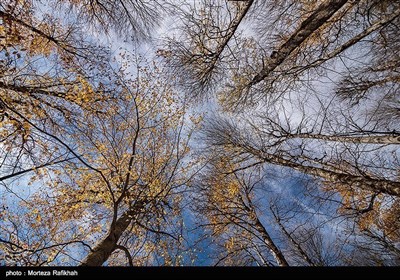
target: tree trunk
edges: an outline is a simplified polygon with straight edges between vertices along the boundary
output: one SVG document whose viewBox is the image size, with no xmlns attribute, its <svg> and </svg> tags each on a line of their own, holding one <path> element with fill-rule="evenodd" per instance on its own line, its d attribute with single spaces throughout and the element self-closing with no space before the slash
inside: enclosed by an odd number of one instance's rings
<svg viewBox="0 0 400 280">
<path fill-rule="evenodd" d="M 329 141 L 342 142 L 353 143 L 358 144 L 356 143 L 369 144 L 400 144 L 400 136 L 389 135 L 383 136 L 354 136 L 356 137 L 348 136 L 338 136 L 332 135 L 334 136 L 319 134 L 309 134 L 305 133 L 303 134 L 291 134 L 288 138 L 298 138 L 317 139 Z"/>
<path fill-rule="evenodd" d="M 302 67 L 301 67 L 300 71 L 302 71 L 310 68 L 319 66 L 329 60 L 335 57 L 349 48 L 353 46 L 372 33 L 382 28 L 390 23 L 400 15 L 400 10 L 397 10 L 391 14 L 391 15 L 380 20 L 376 22 L 366 29 L 357 35 L 353 37 L 345 43 L 337 48 L 331 52 L 323 56 L 318 58 L 317 60 Z"/>
<path fill-rule="evenodd" d="M 288 160 L 276 157 L 272 159 L 266 159 L 267 162 L 278 164 L 284 166 L 292 167 L 294 169 L 310 175 L 313 175 L 324 179 L 329 182 L 337 183 L 341 183 L 347 185 L 375 192 L 379 192 L 394 196 L 400 197 L 400 182 L 383 179 L 377 179 L 345 173 L 341 173 L 317 167 L 309 166 L 305 166 L 298 163 L 294 163 Z"/>
<path fill-rule="evenodd" d="M 271 211 L 277 223 L 284 234 L 290 241 L 294 246 L 305 261 L 311 266 L 315 266 L 314 262 L 311 259 L 301 246 L 286 229 L 282 223 L 277 215 L 271 210 Z"/>
<path fill-rule="evenodd" d="M 293 33 L 291 37 L 278 48 L 265 64 L 263 68 L 253 79 L 250 83 L 249 86 L 255 85 L 263 80 L 277 67 L 285 61 L 285 59 L 311 35 L 339 10 L 345 3 L 346 5 L 347 0 L 327 0 L 322 3 L 307 19 L 303 21 L 300 27 Z"/>
<path fill-rule="evenodd" d="M 82 261 L 81 266 L 101 266 L 110 256 L 113 251 L 117 248 L 117 244 L 120 238 L 123 233 L 127 228 L 132 220 L 131 211 L 127 211 L 113 224 L 111 226 L 109 232 L 105 238 L 98 244 L 96 246 L 86 257 L 85 260 Z"/>
<path fill-rule="evenodd" d="M 228 32 L 224 39 L 217 47 L 215 53 L 215 57 L 218 58 L 226 47 L 231 39 L 235 34 L 240 24 L 241 23 L 248 12 L 254 1 L 255 0 L 251 0 L 246 3 L 245 7 L 239 17 L 233 20 L 229 26 L 228 28 Z"/>
<path fill-rule="evenodd" d="M 254 221 L 256 230 L 260 233 L 263 240 L 267 246 L 268 246 L 271 253 L 279 266 L 289 266 L 289 265 L 280 249 L 277 247 L 257 216 L 255 212 L 253 210 L 253 216 L 255 217 Z"/>
<path fill-rule="evenodd" d="M 310 166 L 300 164 L 276 155 L 265 153 L 251 147 L 242 147 L 249 153 L 257 157 L 268 163 L 289 167 L 304 173 L 322 178 L 329 182 L 336 183 L 341 183 L 348 186 L 355 187 L 374 192 L 379 192 L 390 195 L 400 197 L 400 181 L 393 181 L 385 179 L 379 179 L 336 171 L 329 170 L 330 166 L 323 167 L 325 166 L 320 167 Z"/>
</svg>

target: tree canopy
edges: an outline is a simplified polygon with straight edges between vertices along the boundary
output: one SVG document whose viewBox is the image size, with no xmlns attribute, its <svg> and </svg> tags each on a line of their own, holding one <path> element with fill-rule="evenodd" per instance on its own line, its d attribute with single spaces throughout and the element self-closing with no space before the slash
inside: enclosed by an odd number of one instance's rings
<svg viewBox="0 0 400 280">
<path fill-rule="evenodd" d="M 295 266 L 400 265 L 400 98 L 399 91 L 400 3 L 396 1 L 360 0 L 291 1 L 271 0 L 170 0 L 156 1 L 50 0 L 4 0 L 0 5 L 0 264 L 24 266 L 171 266 L 208 265 L 231 266 Z"/>
</svg>

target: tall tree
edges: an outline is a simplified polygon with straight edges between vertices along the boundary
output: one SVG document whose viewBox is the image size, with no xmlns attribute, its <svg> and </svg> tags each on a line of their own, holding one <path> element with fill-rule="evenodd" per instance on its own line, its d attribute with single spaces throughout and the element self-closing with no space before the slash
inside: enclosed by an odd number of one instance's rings
<svg viewBox="0 0 400 280">
<path fill-rule="evenodd" d="M 373 169 L 369 170 L 364 169 L 367 167 L 355 161 L 354 163 L 346 161 L 346 158 L 323 158 L 313 157 L 313 154 L 308 155 L 307 146 L 300 142 L 295 149 L 293 146 L 291 148 L 281 145 L 280 141 L 286 140 L 284 135 L 282 139 L 270 145 L 264 140 L 267 135 L 259 135 L 252 133 L 245 135 L 237 129 L 237 125 L 229 121 L 217 120 L 210 125 L 207 131 L 208 139 L 212 145 L 221 147 L 222 151 L 226 148 L 227 153 L 238 158 L 238 161 L 244 162 L 248 160 L 254 164 L 266 163 L 278 165 L 291 168 L 309 175 L 319 177 L 328 183 L 342 185 L 346 185 L 350 188 L 358 188 L 373 192 L 382 193 L 394 196 L 400 196 L 400 182 L 396 179 L 395 174 L 388 178 L 388 174 L 373 173 Z M 262 139 L 258 142 L 256 138 Z M 314 156 L 320 155 L 314 153 Z"/>
<path fill-rule="evenodd" d="M 191 85 L 199 85 L 201 90 L 216 89 L 223 104 L 229 111 L 243 104 L 249 104 L 292 89 L 300 84 L 310 80 L 313 76 L 330 72 L 328 66 L 337 61 L 345 62 L 345 67 L 350 66 L 351 53 L 358 45 L 363 54 L 358 57 L 369 56 L 369 50 L 374 47 L 378 53 L 378 45 L 383 43 L 389 32 L 396 32 L 400 13 L 400 9 L 395 1 L 325 1 L 321 3 L 313 1 L 236 1 L 217 0 L 213 1 L 203 1 L 188 12 L 178 29 L 182 36 L 169 42 L 167 54 L 175 71 L 184 71 Z M 206 86 L 222 79 L 223 83 L 213 87 Z M 396 49 L 395 45 L 386 44 L 386 48 Z"/>
<path fill-rule="evenodd" d="M 89 112 L 85 113 L 86 123 L 78 122 L 70 125 L 69 134 L 57 140 L 76 158 L 62 165 L 43 168 L 31 181 L 41 180 L 43 186 L 29 197 L 22 200 L 19 208 L 5 211 L 2 227 L 2 251 L 13 258 L 9 263 L 26 264 L 60 264 L 62 256 L 69 263 L 93 266 L 99 266 L 105 263 L 117 265 L 151 265 L 162 259 L 164 264 L 180 263 L 181 252 L 177 252 L 173 260 L 170 255 L 173 251 L 168 250 L 169 244 L 174 244 L 174 250 L 183 247 L 180 207 L 181 200 L 191 176 L 191 168 L 196 162 L 186 158 L 190 151 L 189 142 L 192 127 L 182 127 L 187 116 L 185 100 L 173 91 L 170 85 L 159 77 L 161 70 L 155 66 L 143 63 L 134 66 L 137 70 L 136 75 L 129 74 L 129 69 L 114 73 L 117 78 L 114 90 L 118 97 L 112 101 L 108 101 L 104 112 Z M 31 229 L 28 234 L 19 227 L 27 223 Z M 196 125 L 199 120 L 193 116 L 192 120 Z"/>
<path fill-rule="evenodd" d="M 385 0 L 267 1 L 252 0 L 148 1 L 96 0 L 14 1 L 5 0 L 0 3 L 0 244 L 1 263 L 8 265 L 187 265 L 194 240 L 193 234 L 203 241 L 211 240 L 212 261 L 218 265 L 393 265 L 399 262 L 399 147 L 400 139 L 398 86 L 400 6 L 398 1 Z M 190 150 L 192 134 L 202 120 L 192 110 L 187 96 L 210 97 L 218 111 L 202 129 L 205 136 L 194 146 L 199 155 Z M 160 40 L 154 61 L 139 54 L 141 48 L 164 19 L 173 24 L 168 40 Z M 125 50 L 116 54 L 114 41 L 134 39 L 136 47 L 133 54 Z M 186 221 L 193 222 L 187 210 L 194 210 L 200 231 L 188 231 Z M 198 178 L 198 169 L 203 160 L 208 162 Z M 165 59 L 168 73 L 158 63 L 160 57 Z M 98 42 L 107 37 L 110 47 Z M 175 15 L 167 17 L 172 7 Z"/>
<path fill-rule="evenodd" d="M 210 143 L 221 153 L 234 158 L 240 170 L 256 165 L 273 165 L 288 168 L 321 180 L 325 189 L 339 194 L 346 210 L 354 213 L 357 221 L 368 220 L 366 213 L 390 212 L 390 206 L 399 195 L 398 164 L 399 127 L 398 122 L 398 57 L 397 53 L 400 7 L 396 1 L 262 1 L 217 1 L 203 1 L 187 14 L 188 21 L 179 27 L 184 35 L 171 42 L 162 53 L 175 71 L 181 71 L 184 81 L 200 89 L 194 93 L 206 93 L 214 95 L 230 120 L 213 118 L 206 132 Z M 384 229 L 382 225 L 374 225 L 382 236 Z M 362 223 L 358 223 L 359 228 L 365 228 Z"/>
<path fill-rule="evenodd" d="M 340 202 L 332 203 L 332 197 L 319 189 L 315 182 L 300 175 L 296 178 L 294 173 L 289 177 L 290 172 L 281 171 L 277 168 L 269 167 L 256 167 L 241 169 L 233 162 L 231 158 L 220 154 L 212 159 L 208 168 L 203 170 L 196 185 L 196 198 L 198 202 L 194 207 L 199 216 L 197 222 L 199 227 L 206 229 L 212 242 L 210 256 L 216 265 L 299 266 L 325 266 L 351 264 L 352 251 L 346 247 L 357 245 L 351 239 L 352 233 L 345 232 L 343 228 L 353 228 L 353 223 L 343 213 L 337 212 L 338 207 L 344 206 Z M 283 180 L 285 185 L 282 190 L 273 186 L 281 184 Z M 342 226 L 338 227 L 336 221 L 340 221 Z"/>
</svg>

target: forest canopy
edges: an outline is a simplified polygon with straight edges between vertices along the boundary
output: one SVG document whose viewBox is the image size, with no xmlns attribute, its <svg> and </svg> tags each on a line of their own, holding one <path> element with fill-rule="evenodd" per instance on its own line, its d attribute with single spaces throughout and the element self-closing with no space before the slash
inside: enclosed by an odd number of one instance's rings
<svg viewBox="0 0 400 280">
<path fill-rule="evenodd" d="M 0 4 L 0 266 L 368 266 L 400 266 L 400 2 L 392 0 L 326 0 L 322 1 L 244 0 L 157 0 L 153 1 L 112 0 L 3 0 Z"/>
</svg>

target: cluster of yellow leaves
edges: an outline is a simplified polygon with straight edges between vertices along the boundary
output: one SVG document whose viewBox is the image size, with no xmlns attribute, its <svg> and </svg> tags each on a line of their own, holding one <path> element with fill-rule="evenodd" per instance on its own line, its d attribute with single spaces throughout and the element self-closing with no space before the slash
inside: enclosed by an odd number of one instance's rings
<svg viewBox="0 0 400 280">
<path fill-rule="evenodd" d="M 97 222 L 100 217 L 96 217 L 96 219 L 90 219 L 90 214 L 83 201 L 79 202 L 80 194 L 78 194 L 74 197 L 67 193 L 67 189 L 62 187 L 62 182 L 50 188 L 50 179 L 48 174 L 41 179 L 42 186 L 39 187 L 39 190 L 30 196 L 29 200 L 19 202 L 20 206 L 26 209 L 27 213 L 21 216 L 21 219 L 28 223 L 30 229 L 40 232 L 46 232 L 46 238 L 50 238 L 55 243 L 62 243 L 71 239 L 76 240 L 85 239 L 90 236 L 102 231 L 102 225 Z M 51 259 L 52 250 L 46 250 L 46 254 L 49 254 L 48 258 Z M 91 200 L 85 196 L 85 200 Z"/>
<path fill-rule="evenodd" d="M 211 210 L 204 213 L 213 225 L 212 228 L 214 234 L 218 235 L 223 234 L 226 229 L 224 224 L 229 224 L 236 219 L 231 215 L 235 213 L 235 209 L 241 202 L 242 186 L 236 177 L 232 174 L 223 174 L 234 170 L 234 165 L 229 160 L 228 158 L 221 157 L 215 164 L 213 168 L 214 172 L 207 178 L 207 200 Z"/>
<path fill-rule="evenodd" d="M 379 229 L 384 233 L 385 237 L 393 242 L 400 242 L 400 234 L 399 230 L 400 226 L 400 204 L 399 199 L 394 199 L 396 200 L 386 205 L 382 205 L 382 202 L 375 203 L 373 210 L 366 213 L 360 216 L 359 219 L 358 224 L 361 230 L 370 230 Z"/>
<path fill-rule="evenodd" d="M 380 229 L 388 238 L 397 243 L 400 239 L 399 229 L 400 227 L 400 200 L 396 198 L 389 198 L 381 194 L 377 195 L 374 199 L 373 203 L 371 205 L 371 199 L 374 194 L 372 192 L 356 188 L 352 188 L 347 185 L 337 184 L 330 184 L 326 183 L 324 187 L 325 190 L 338 192 L 342 198 L 342 205 L 339 210 L 342 213 L 346 214 L 350 213 L 358 215 L 356 220 L 358 225 L 361 230 L 369 230 Z"/>
<path fill-rule="evenodd" d="M 232 174 L 228 175 L 223 173 L 232 170 L 231 164 L 227 160 L 222 159 L 222 160 L 217 162 L 215 168 L 221 172 L 214 175 L 210 180 L 212 188 L 211 196 L 211 200 L 215 203 L 221 204 L 221 206 L 228 203 L 228 204 L 236 199 L 240 192 L 240 185 L 236 178 Z"/>
<path fill-rule="evenodd" d="M 26 142 L 31 134 L 31 127 L 28 122 L 24 121 L 18 121 L 14 119 L 4 118 L 0 123 L 0 138 L 2 143 L 5 150 L 9 151 L 15 147 L 7 144 L 12 143 L 17 143 L 21 144 Z"/>
<path fill-rule="evenodd" d="M 5 104 L 23 116 L 22 118 L 8 111 L 8 118 L 1 115 L 0 134 L 2 140 L 16 132 L 21 136 L 22 141 L 26 141 L 31 134 L 30 124 L 22 119 L 26 118 L 33 123 L 47 119 L 52 119 L 52 113 L 61 111 L 67 120 L 71 115 L 70 109 L 75 108 L 70 104 L 77 104 L 85 109 L 92 108 L 95 94 L 90 82 L 75 73 L 76 69 L 70 65 L 71 69 L 63 69 L 71 72 L 64 74 L 60 74 L 49 71 L 58 60 L 49 56 L 54 53 L 62 54 L 61 48 L 65 42 L 59 35 L 65 33 L 60 21 L 46 14 L 39 18 L 35 13 L 35 8 L 31 0 L 14 0 L 4 2 L 4 15 L 0 20 L 0 50 L 4 50 L 5 55 L 9 61 L 6 68 L 1 68 L 4 72 L 0 73 L 0 78 L 5 85 L 0 91 L 0 97 Z M 12 138 L 2 143 L 8 149 L 12 149 L 16 143 Z"/>
<path fill-rule="evenodd" d="M 56 48 L 55 44 L 45 36 L 51 36 L 54 34 L 54 30 L 61 29 L 61 26 L 54 23 L 50 24 L 46 22 L 38 20 L 33 14 L 31 1 L 18 1 L 21 3 L 14 3 L 15 7 L 11 10 L 5 9 L 5 15 L 2 19 L 3 23 L 0 29 L 0 46 L 6 49 L 17 49 L 20 51 L 26 51 L 26 54 L 32 56 L 38 55 L 49 56 Z M 19 9 L 19 12 L 15 11 Z"/>
<path fill-rule="evenodd" d="M 400 200 L 396 199 L 389 208 L 390 209 L 384 209 L 386 210 L 381 212 L 381 218 L 380 222 L 383 230 L 388 237 L 395 242 L 400 242 L 400 230 L 399 232 L 400 226 Z"/>
<path fill-rule="evenodd" d="M 225 244 L 225 248 L 229 251 L 230 251 L 236 247 L 236 244 L 237 242 L 235 237 L 231 236 L 230 238 L 226 240 Z"/>
<path fill-rule="evenodd" d="M 7 24 L 6 25 L 3 18 L 2 20 L 2 24 L 0 27 L 0 44 L 1 50 L 7 49 L 13 46 L 20 44 L 20 43 L 23 38 L 22 34 L 21 36 L 21 31 L 15 26 Z"/>
<path fill-rule="evenodd" d="M 248 93 L 249 88 L 248 87 L 251 82 L 253 77 L 257 74 L 255 71 L 255 65 L 259 64 L 260 51 L 254 39 L 252 38 L 244 38 L 238 45 L 238 50 L 241 57 L 238 57 L 238 61 L 232 60 L 234 61 L 229 62 L 229 74 L 229 83 L 224 86 L 221 90 L 217 92 L 217 99 L 224 111 L 231 111 L 235 109 L 241 100 L 246 100 L 249 104 L 251 103 L 250 96 Z M 242 63 L 238 63 L 239 60 L 247 62 L 247 65 Z"/>
<path fill-rule="evenodd" d="M 3 25 L 3 21 L 1 19 L 0 21 L 0 45 L 2 48 L 6 46 L 5 37 L 6 39 L 6 29 Z"/>
<path fill-rule="evenodd" d="M 42 36 L 38 36 L 37 34 L 32 33 L 27 37 L 32 39 L 25 43 L 29 43 L 28 48 L 28 54 L 32 56 L 37 55 L 41 55 L 48 56 L 56 49 L 53 43 L 48 39 Z M 50 32 L 50 28 L 49 24 L 43 22 L 39 24 L 37 28 L 44 32 L 48 34 L 52 34 Z"/>
<path fill-rule="evenodd" d="M 245 261 L 242 254 L 246 248 L 246 241 L 249 241 L 253 239 L 251 235 L 248 230 L 242 229 L 235 229 L 232 231 L 236 234 L 225 238 L 224 245 L 226 252 L 223 253 L 224 260 L 223 264 L 229 266 L 241 265 L 241 264 L 245 265 Z"/>
<path fill-rule="evenodd" d="M 84 105 L 89 103 L 95 99 L 96 94 L 92 86 L 87 80 L 80 76 L 77 77 L 76 85 L 74 85 L 69 93 L 67 94 L 66 99 L 70 100 L 76 103 L 84 106 Z"/>
</svg>

